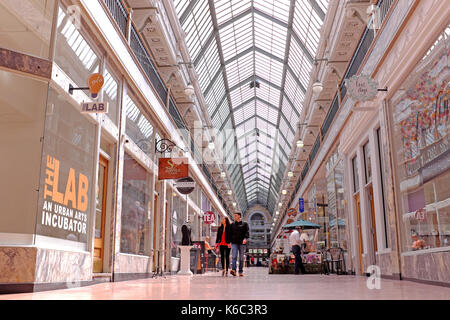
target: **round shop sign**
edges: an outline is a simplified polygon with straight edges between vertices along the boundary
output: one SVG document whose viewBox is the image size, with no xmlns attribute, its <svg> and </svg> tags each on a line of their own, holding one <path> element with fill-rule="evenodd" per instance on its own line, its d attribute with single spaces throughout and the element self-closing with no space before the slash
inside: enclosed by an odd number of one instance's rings
<svg viewBox="0 0 450 320">
<path fill-rule="evenodd" d="M 190 177 L 185 177 L 187 178 L 183 178 L 176 180 L 176 187 L 178 191 L 182 194 L 186 195 L 191 193 L 194 190 L 195 186 L 195 181 Z"/>
<path fill-rule="evenodd" d="M 349 96 L 356 101 L 363 102 L 373 100 L 377 96 L 378 90 L 378 83 L 368 75 L 355 75 L 349 79 L 345 79 L 345 84 L 347 88 Z"/>
<path fill-rule="evenodd" d="M 215 215 L 214 212 L 210 211 L 208 211 L 203 214 L 203 222 L 207 224 L 209 224 L 213 223 L 215 219 Z"/>
</svg>

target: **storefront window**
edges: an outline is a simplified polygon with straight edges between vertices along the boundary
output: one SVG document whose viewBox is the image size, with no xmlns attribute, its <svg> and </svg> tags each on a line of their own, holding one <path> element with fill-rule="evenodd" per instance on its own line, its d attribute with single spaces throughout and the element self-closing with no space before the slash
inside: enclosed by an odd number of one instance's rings
<svg viewBox="0 0 450 320">
<path fill-rule="evenodd" d="M 149 255 L 149 251 L 147 246 L 149 243 L 149 232 L 151 205 L 152 195 L 151 197 L 150 183 L 151 175 L 135 160 L 125 152 L 124 157 L 123 184 L 122 204 L 121 225 L 121 242 L 120 251 L 123 253 L 128 253 L 142 255 Z"/>
<path fill-rule="evenodd" d="M 180 255 L 178 248 L 179 245 L 181 245 L 182 236 L 181 229 L 183 225 L 186 221 L 185 222 L 185 217 L 186 211 L 185 202 L 178 196 L 173 196 L 172 205 L 172 233 L 171 256 L 174 257 L 179 257 Z"/>
<path fill-rule="evenodd" d="M 1 47 L 11 50 L 45 59 L 49 59 L 53 16 L 55 5 L 55 0 L 36 0 L 32 1 L 26 0 L 2 0 L 0 3 L 0 39 Z"/>
<path fill-rule="evenodd" d="M 127 95 L 125 97 L 126 119 L 126 133 L 133 141 L 143 152 L 149 156 L 153 155 L 152 154 L 151 139 L 153 132 L 153 127 L 150 122 L 147 118 L 138 107 L 134 101 Z"/>
<path fill-rule="evenodd" d="M 36 187 L 40 174 L 42 145 L 38 139 L 43 136 L 46 105 L 48 90 L 48 83 L 17 73 L 0 70 L 0 145 L 1 151 L 0 164 L 0 201 L 1 205 L 0 216 L 0 233 L 34 234 L 35 230 L 37 194 Z M 3 237 L 0 242 L 19 244 L 13 237 Z"/>
<path fill-rule="evenodd" d="M 339 154 L 336 150 L 326 164 L 327 180 L 327 191 L 328 205 L 329 221 L 330 245 L 333 247 L 340 247 L 347 250 L 347 240 L 346 233 L 347 217 L 344 208 L 344 168 L 342 159 L 339 159 Z"/>
<path fill-rule="evenodd" d="M 90 221 L 95 209 L 95 201 L 91 198 L 97 150 L 96 149 L 97 142 L 96 125 L 83 115 L 65 100 L 55 91 L 55 90 L 49 89 L 45 123 L 44 142 L 42 161 L 40 191 L 38 214 L 37 234 L 44 236 L 74 241 L 84 244 L 80 248 L 84 249 L 88 238 Z"/>
<path fill-rule="evenodd" d="M 365 170 L 365 182 L 366 184 L 370 182 L 371 182 L 372 177 L 371 160 L 369 143 L 368 141 L 363 147 L 364 160 Z"/>
<path fill-rule="evenodd" d="M 355 156 L 352 160 L 353 181 L 353 185 L 354 191 L 353 189 L 354 193 L 355 193 L 359 191 L 359 179 L 358 168 L 357 157 Z"/>
<path fill-rule="evenodd" d="M 398 92 L 391 102 L 393 117 L 394 137 L 394 147 L 396 159 L 396 174 L 398 178 L 400 194 L 399 203 L 402 216 L 402 239 L 404 251 L 419 250 L 449 246 L 450 230 L 450 190 L 447 184 L 450 180 L 449 149 L 449 111 L 448 106 L 450 73 L 449 66 L 449 38 L 450 30 L 448 27 L 411 73 L 402 86 L 403 90 Z"/>
</svg>

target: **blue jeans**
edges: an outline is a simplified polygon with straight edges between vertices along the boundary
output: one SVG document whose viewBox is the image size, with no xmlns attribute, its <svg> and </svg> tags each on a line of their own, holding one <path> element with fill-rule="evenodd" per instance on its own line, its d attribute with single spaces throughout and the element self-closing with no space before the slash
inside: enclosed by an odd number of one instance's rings
<svg viewBox="0 0 450 320">
<path fill-rule="evenodd" d="M 244 259 L 245 247 L 247 247 L 243 244 L 232 244 L 232 270 L 236 271 L 237 267 L 237 258 L 239 252 L 239 273 L 243 273 Z"/>
</svg>

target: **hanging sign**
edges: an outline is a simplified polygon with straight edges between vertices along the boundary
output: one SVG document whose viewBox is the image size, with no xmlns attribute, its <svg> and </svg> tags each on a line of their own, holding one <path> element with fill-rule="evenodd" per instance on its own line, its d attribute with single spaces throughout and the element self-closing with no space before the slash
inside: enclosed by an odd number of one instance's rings
<svg viewBox="0 0 450 320">
<path fill-rule="evenodd" d="M 210 224 L 214 222 L 215 220 L 215 213 L 211 211 L 208 211 L 203 214 L 203 222 L 207 224 Z"/>
<path fill-rule="evenodd" d="M 422 209 L 418 209 L 415 213 L 415 216 L 414 216 L 416 220 L 422 221 L 426 220 L 426 209 L 424 208 L 420 208 Z"/>
<path fill-rule="evenodd" d="M 109 103 L 101 102 L 82 102 L 81 105 L 81 113 L 108 113 L 109 105 Z"/>
<path fill-rule="evenodd" d="M 188 158 L 158 158 L 158 180 L 175 179 L 183 178 L 188 177 Z"/>
<path fill-rule="evenodd" d="M 345 84 L 347 88 L 347 93 L 354 101 L 361 102 L 369 101 L 373 100 L 376 96 L 378 92 L 378 83 L 368 75 L 355 75 L 349 79 L 345 79 Z"/>
<path fill-rule="evenodd" d="M 299 198 L 299 212 L 302 213 L 304 212 L 304 198 Z"/>
<path fill-rule="evenodd" d="M 97 97 L 99 92 L 103 86 L 104 82 L 104 77 L 99 73 L 94 73 L 89 77 L 88 82 L 89 90 L 91 93 L 92 98 L 96 98 Z"/>
<path fill-rule="evenodd" d="M 290 217 L 295 217 L 297 214 L 297 210 L 294 208 L 290 208 L 289 210 L 288 208 L 287 215 Z"/>
<path fill-rule="evenodd" d="M 190 177 L 186 177 L 177 180 L 175 185 L 177 189 L 180 193 L 185 195 L 189 194 L 194 190 L 195 186 L 195 181 Z"/>
</svg>

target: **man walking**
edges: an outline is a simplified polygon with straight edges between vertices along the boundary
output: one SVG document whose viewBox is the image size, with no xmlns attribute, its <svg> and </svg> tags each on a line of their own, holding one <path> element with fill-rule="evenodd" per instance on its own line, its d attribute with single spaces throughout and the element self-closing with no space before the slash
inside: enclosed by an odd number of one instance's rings
<svg viewBox="0 0 450 320">
<path fill-rule="evenodd" d="M 232 269 L 230 273 L 234 276 L 236 276 L 237 262 L 237 257 L 239 253 L 239 276 L 243 276 L 244 257 L 246 244 L 249 237 L 249 228 L 246 222 L 241 221 L 241 213 L 234 213 L 234 219 L 235 221 L 231 224 L 230 229 L 231 247 L 232 245 Z"/>
<path fill-rule="evenodd" d="M 302 230 L 301 226 L 297 228 L 297 229 L 292 232 L 289 238 L 290 246 L 291 244 L 292 251 L 295 256 L 295 264 L 294 271 L 295 269 L 295 274 L 299 274 L 299 268 L 303 274 L 307 273 L 306 272 L 303 265 L 301 255 L 301 248 L 303 243 L 305 239 L 301 237 L 300 233 Z"/>
</svg>

